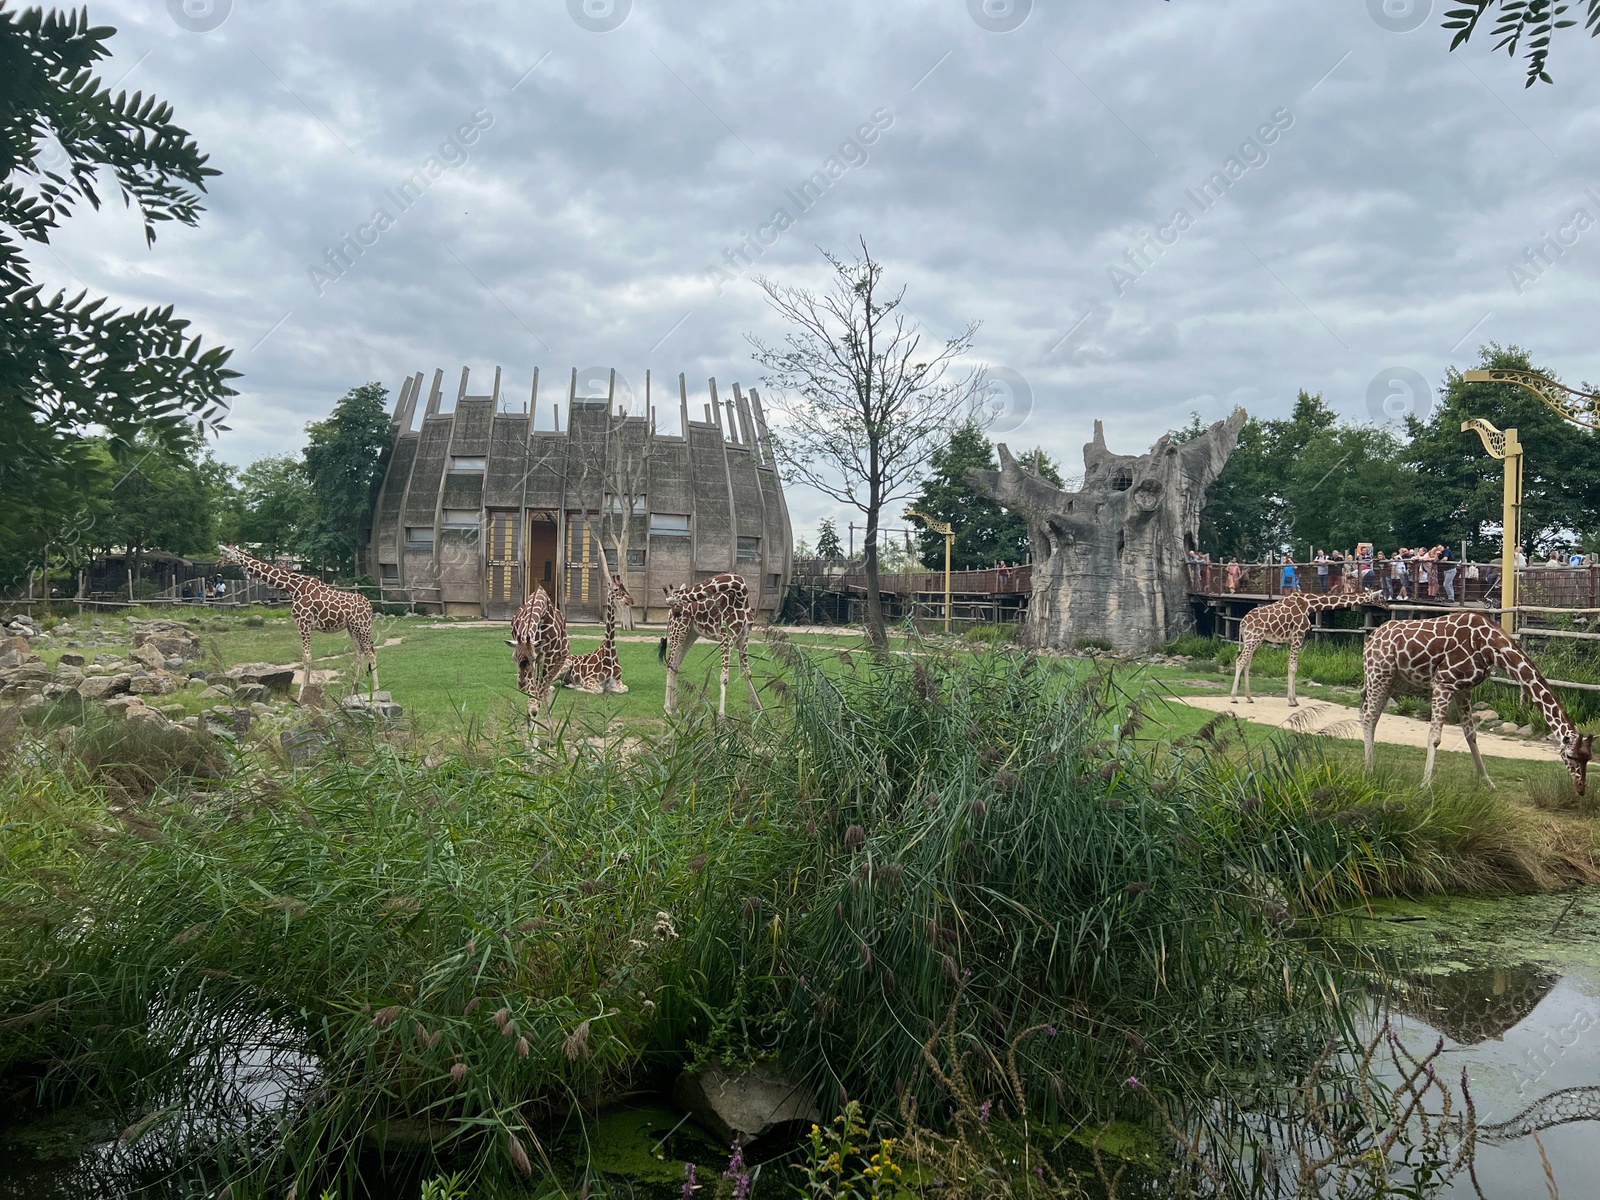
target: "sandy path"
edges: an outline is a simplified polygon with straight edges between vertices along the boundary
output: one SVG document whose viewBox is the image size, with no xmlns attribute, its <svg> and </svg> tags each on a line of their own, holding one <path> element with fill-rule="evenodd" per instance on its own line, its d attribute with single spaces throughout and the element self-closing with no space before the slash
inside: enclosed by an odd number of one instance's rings
<svg viewBox="0 0 1600 1200">
<path fill-rule="evenodd" d="M 1255 704 L 1231 704 L 1227 696 L 1178 696 L 1175 701 L 1213 712 L 1233 712 L 1245 721 L 1360 741 L 1362 733 L 1357 709 L 1342 705 L 1303 700 L 1299 708 L 1290 708 L 1285 698 L 1267 696 L 1256 699 Z M 1510 737 L 1481 731 L 1476 737 L 1482 755 L 1531 760 L 1559 761 L 1553 748 L 1544 741 Z M 1376 733 L 1376 741 L 1425 748 L 1429 724 L 1419 719 L 1386 712 L 1380 717 Z M 1469 753 L 1459 725 L 1445 725 L 1439 750 Z"/>
</svg>

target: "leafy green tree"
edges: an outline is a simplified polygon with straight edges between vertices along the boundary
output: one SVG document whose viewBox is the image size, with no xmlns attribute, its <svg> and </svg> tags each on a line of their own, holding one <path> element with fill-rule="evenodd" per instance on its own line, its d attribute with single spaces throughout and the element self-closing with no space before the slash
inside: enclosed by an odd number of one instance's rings
<svg viewBox="0 0 1600 1200">
<path fill-rule="evenodd" d="M 368 542 L 373 506 L 381 486 L 392 439 L 386 389 L 376 382 L 350 388 L 326 420 L 310 424 L 304 457 L 312 510 L 309 527 L 304 530 L 302 552 L 319 563 L 330 565 L 345 575 L 353 575 L 358 555 Z"/>
<path fill-rule="evenodd" d="M 136 441 L 178 449 L 191 422 L 219 429 L 236 372 L 226 368 L 229 351 L 203 348 L 169 307 L 124 312 L 106 307 L 105 297 L 44 297 L 20 243 L 44 244 L 80 201 L 99 208 L 99 188 L 111 185 L 140 213 L 149 244 L 160 221 L 196 224 L 207 177 L 217 176 L 186 131 L 173 123 L 171 107 L 139 93 L 112 95 L 91 69 L 105 56 L 114 28 L 89 26 L 87 13 L 0 10 L 0 574 L 15 578 L 51 537 L 61 541 L 76 519 L 71 495 L 92 486 L 102 464 L 90 436 L 101 438 L 116 462 L 130 462 Z"/>
<path fill-rule="evenodd" d="M 303 463 L 295 457 L 279 456 L 258 460 L 242 470 L 238 476 L 235 535 L 238 540 L 260 549 L 264 557 L 271 558 L 282 552 L 299 553 L 304 530 L 311 524 L 313 517 L 312 491 Z"/>
<path fill-rule="evenodd" d="M 844 548 L 840 540 L 835 522 L 830 518 L 824 518 L 820 523 L 816 551 L 818 556 L 825 559 L 835 559 L 844 557 Z"/>
<path fill-rule="evenodd" d="M 1504 48 L 1512 58 L 1523 47 L 1527 71 L 1524 87 L 1531 87 L 1535 81 L 1554 82 L 1546 68 L 1552 38 L 1556 30 L 1575 27 L 1579 22 L 1564 15 L 1574 5 L 1554 0 L 1463 0 L 1463 7 L 1446 10 L 1443 28 L 1457 30 L 1449 46 L 1452 51 L 1472 38 L 1487 15 L 1494 11 L 1494 24 L 1489 35 L 1496 39 L 1495 49 Z M 1600 0 L 1583 0 L 1584 23 L 1591 36 L 1600 36 Z"/>
<path fill-rule="evenodd" d="M 1406 523 L 1414 509 L 1415 473 L 1404 461 L 1405 445 L 1392 431 L 1370 425 L 1345 424 L 1317 431 L 1290 464 L 1282 495 L 1291 521 L 1291 542 L 1295 555 L 1309 558 L 1316 548 L 1350 551 L 1362 541 L 1371 541 L 1377 549 L 1390 553 L 1414 533 Z"/>
<path fill-rule="evenodd" d="M 951 524 L 956 532 L 950 563 L 955 570 L 979 569 L 1001 561 L 1020 563 L 1030 556 L 1026 520 L 973 490 L 966 480 L 967 469 L 996 470 L 998 465 L 993 445 L 977 421 L 970 420 L 954 430 L 948 442 L 931 455 L 930 471 L 913 506 L 917 511 Z M 944 536 L 924 528 L 918 536 L 922 564 L 932 569 L 944 568 Z M 1040 449 L 1025 454 L 1022 462 L 1059 487 L 1063 481 L 1054 463 Z"/>
<path fill-rule="evenodd" d="M 215 547 L 218 515 L 229 492 L 229 468 L 201 449 L 197 436 L 174 449 L 155 437 L 139 436 L 133 444 L 134 464 L 116 475 L 109 446 L 102 449 L 107 469 L 100 478 L 116 478 L 102 496 L 101 517 L 95 528 L 102 548 L 120 547 L 126 551 L 135 576 L 139 576 L 144 553 L 157 549 L 180 555 L 199 554 Z"/>
<path fill-rule="evenodd" d="M 1447 376 L 1442 400 L 1426 421 L 1408 420 L 1409 444 L 1405 458 L 1416 473 L 1416 489 L 1408 514 L 1409 535 L 1418 543 L 1470 541 L 1469 553 L 1487 558 L 1499 554 L 1503 463 L 1486 455 L 1476 434 L 1460 430 L 1463 421 L 1483 417 L 1499 428 L 1516 428 L 1524 450 L 1524 545 L 1540 552 L 1600 533 L 1600 441 L 1592 431 L 1569 423 L 1516 384 L 1466 384 L 1454 368 Z M 1522 347 L 1491 344 L 1481 349 L 1479 367 L 1534 371 L 1555 378 L 1552 371 L 1534 365 Z"/>
</svg>

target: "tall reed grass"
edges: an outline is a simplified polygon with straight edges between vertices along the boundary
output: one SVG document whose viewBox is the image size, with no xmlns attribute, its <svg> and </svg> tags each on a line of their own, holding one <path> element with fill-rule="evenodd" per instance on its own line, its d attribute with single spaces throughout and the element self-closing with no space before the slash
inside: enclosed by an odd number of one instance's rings
<svg viewBox="0 0 1600 1200">
<path fill-rule="evenodd" d="M 475 1174 L 559 1173 L 547 1155 L 549 1132 L 634 1092 L 662 1090 L 685 1063 L 781 1056 L 832 1112 L 851 1100 L 889 1117 L 911 1102 L 928 1122 L 950 1105 L 922 1050 L 943 1029 L 977 1095 L 1011 1116 L 1022 1101 L 1043 1122 L 1217 1120 L 1221 1095 L 1271 1106 L 1352 1022 L 1345 1000 L 1387 965 L 1320 926 L 1318 916 L 1385 889 L 1423 890 L 1463 878 L 1459 859 L 1497 818 L 1490 806 L 1452 808 L 1332 766 L 1302 746 L 1248 755 L 1221 720 L 1177 746 L 1149 739 L 1139 702 L 1101 675 L 1015 653 L 819 658 L 782 648 L 786 701 L 753 725 L 694 716 L 653 746 L 579 728 L 537 757 L 506 743 L 467 741 L 448 754 L 354 728 L 301 772 L 240 753 L 226 775 L 175 776 L 131 801 L 82 759 L 41 776 L 38 743 L 18 743 L 0 786 L 0 1073 L 33 1078 L 46 1102 L 90 1096 L 122 1116 L 130 1143 L 162 1147 L 179 1163 L 203 1152 L 240 1195 L 356 1183 L 363 1147 L 420 1143 L 445 1166 Z M 277 1063 L 269 1085 L 241 1083 L 241 1064 Z M 1213 1129 L 1213 1144 L 1235 1146 L 1246 1129 Z"/>
</svg>

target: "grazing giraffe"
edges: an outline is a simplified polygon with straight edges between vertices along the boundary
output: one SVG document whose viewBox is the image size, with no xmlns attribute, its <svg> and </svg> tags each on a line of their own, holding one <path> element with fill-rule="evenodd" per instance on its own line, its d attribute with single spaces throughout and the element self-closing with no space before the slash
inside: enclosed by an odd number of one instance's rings
<svg viewBox="0 0 1600 1200">
<path fill-rule="evenodd" d="M 1431 690 L 1432 714 L 1423 784 L 1430 783 L 1444 722 L 1454 704 L 1479 777 L 1493 790 L 1478 749 L 1471 706 L 1472 690 L 1498 666 L 1520 684 L 1539 709 L 1580 796 L 1585 792 L 1587 764 L 1592 755 L 1593 735 L 1581 735 L 1543 675 L 1513 639 L 1482 613 L 1467 611 L 1431 619 L 1389 621 L 1378 627 L 1367 639 L 1363 657 L 1364 681 L 1361 713 L 1367 770 L 1374 764 L 1376 726 L 1397 679 Z"/>
<path fill-rule="evenodd" d="M 301 638 L 303 667 L 298 699 L 302 699 L 312 676 L 312 633 L 347 629 L 354 642 L 357 659 L 357 678 L 362 665 L 368 669 L 370 696 L 377 688 L 376 656 L 373 638 L 373 609 L 370 601 L 361 594 L 336 588 L 317 579 L 256 558 L 231 545 L 222 545 L 217 564 L 233 564 L 291 595 L 290 610 Z"/>
<path fill-rule="evenodd" d="M 624 693 L 629 690 L 622 680 L 622 673 L 615 646 L 616 610 L 619 603 L 631 608 L 635 603 L 617 574 L 607 576 L 607 594 L 604 612 L 605 634 L 599 649 L 569 658 L 562 674 L 562 681 L 567 687 L 593 694 Z"/>
<path fill-rule="evenodd" d="M 1241 673 L 1244 681 L 1245 703 L 1251 703 L 1250 670 L 1254 653 L 1262 641 L 1289 645 L 1287 689 L 1288 706 L 1298 706 L 1295 688 L 1298 658 L 1311 625 L 1311 613 L 1378 603 L 1382 594 L 1375 590 L 1354 595 L 1294 593 L 1279 601 L 1250 610 L 1240 622 L 1240 645 L 1230 702 L 1237 704 Z"/>
<path fill-rule="evenodd" d="M 736 646 L 756 711 L 763 711 L 749 667 L 747 644 L 754 618 L 747 585 L 739 574 L 722 573 L 687 587 L 665 588 L 669 613 L 667 636 L 660 639 L 657 657 L 667 664 L 665 708 L 668 715 L 676 715 L 678 674 L 685 653 L 698 635 L 717 639 L 721 646 L 719 715 L 725 715 L 726 693 L 729 674 L 731 649 Z"/>
<path fill-rule="evenodd" d="M 513 638 L 506 643 L 513 648 L 518 670 L 518 689 L 526 695 L 531 743 L 538 746 L 538 718 L 541 705 L 549 703 L 552 690 L 568 659 L 569 645 L 565 619 L 550 594 L 537 585 L 512 618 Z"/>
</svg>

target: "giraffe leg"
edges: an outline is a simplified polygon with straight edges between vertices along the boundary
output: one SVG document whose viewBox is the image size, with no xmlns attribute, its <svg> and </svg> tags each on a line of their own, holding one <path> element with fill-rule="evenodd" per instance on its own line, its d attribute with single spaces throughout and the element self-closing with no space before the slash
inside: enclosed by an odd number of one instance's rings
<svg viewBox="0 0 1600 1200">
<path fill-rule="evenodd" d="M 1460 706 L 1460 720 L 1464 736 L 1470 750 L 1478 778 L 1490 790 L 1496 790 L 1495 786 L 1486 771 L 1476 739 L 1476 722 L 1471 710 L 1472 693 L 1469 689 L 1458 694 L 1457 701 Z"/>
<path fill-rule="evenodd" d="M 1239 653 L 1236 659 L 1235 671 L 1232 690 L 1230 696 L 1230 703 L 1238 704 L 1238 695 L 1241 673 L 1248 677 L 1248 666 L 1256 644 L 1247 640 L 1242 640 Z"/>
<path fill-rule="evenodd" d="M 1298 639 L 1290 643 L 1288 661 L 1287 690 L 1287 704 L 1291 707 L 1299 706 L 1295 690 L 1295 685 L 1299 654 L 1303 644 L 1303 639 Z"/>
<path fill-rule="evenodd" d="M 1387 674 L 1370 677 L 1363 691 L 1361 714 L 1364 744 L 1364 765 L 1368 772 L 1373 771 L 1375 760 L 1375 729 L 1388 701 L 1392 685 L 1392 676 Z"/>
<path fill-rule="evenodd" d="M 750 690 L 753 704 L 758 713 L 764 712 L 764 708 L 759 698 L 750 668 L 747 645 L 742 639 L 739 644 L 739 651 L 740 663 Z"/>
<path fill-rule="evenodd" d="M 303 664 L 301 685 L 297 696 L 297 702 L 303 702 L 306 689 L 311 680 L 312 662 L 312 641 L 310 625 L 301 627 L 300 632 L 302 644 L 302 660 Z"/>
<path fill-rule="evenodd" d="M 1435 763 L 1437 749 L 1442 737 L 1442 729 L 1448 714 L 1452 693 L 1448 686 L 1440 683 L 1436 680 L 1432 689 L 1431 704 L 1431 717 L 1427 747 L 1427 754 L 1422 782 L 1424 786 L 1430 786 Z"/>
<path fill-rule="evenodd" d="M 731 656 L 731 639 L 724 638 L 721 645 L 720 693 L 719 698 L 719 717 L 725 716 L 726 691 L 729 676 Z"/>
</svg>

